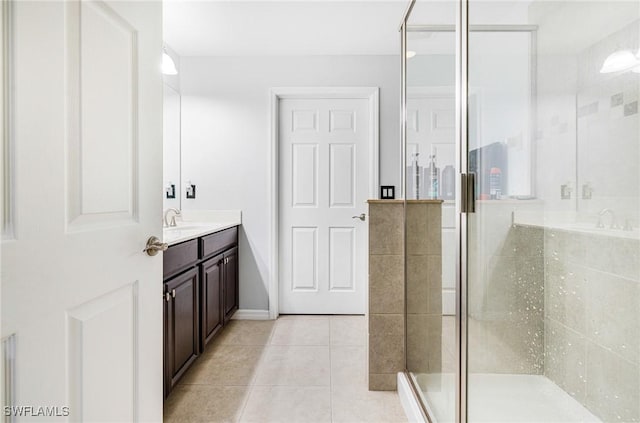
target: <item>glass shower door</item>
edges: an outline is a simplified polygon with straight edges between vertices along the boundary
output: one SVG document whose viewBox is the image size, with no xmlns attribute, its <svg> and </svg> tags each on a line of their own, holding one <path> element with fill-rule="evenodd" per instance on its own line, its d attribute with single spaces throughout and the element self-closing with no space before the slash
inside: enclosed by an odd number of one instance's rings
<svg viewBox="0 0 640 423">
<path fill-rule="evenodd" d="M 405 172 L 406 206 L 406 366 L 423 404 L 438 422 L 454 422 L 456 414 L 456 374 L 457 365 L 455 315 L 456 311 L 455 217 L 456 139 L 455 133 L 456 101 L 455 72 L 455 1 L 436 2 L 417 1 L 407 22 L 406 45 L 406 166 Z"/>
<path fill-rule="evenodd" d="M 467 385 L 465 390 L 468 422 L 529 422 L 640 421 L 640 239 L 638 232 L 640 169 L 640 127 L 638 121 L 638 100 L 640 92 L 640 3 L 623 1 L 517 1 L 495 2 L 471 0 L 468 4 L 468 171 L 476 174 L 476 211 L 467 215 L 466 294 Z"/>
</svg>

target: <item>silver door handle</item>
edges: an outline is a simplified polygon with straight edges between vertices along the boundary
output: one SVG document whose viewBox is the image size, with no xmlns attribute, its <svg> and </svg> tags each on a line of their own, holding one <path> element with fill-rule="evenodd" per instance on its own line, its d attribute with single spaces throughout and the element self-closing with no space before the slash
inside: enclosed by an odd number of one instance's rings
<svg viewBox="0 0 640 423">
<path fill-rule="evenodd" d="M 168 244 L 163 242 L 155 236 L 151 236 L 147 241 L 146 246 L 143 252 L 145 252 L 150 256 L 154 256 L 160 251 L 166 251 L 168 248 Z"/>
<path fill-rule="evenodd" d="M 365 221 L 366 215 L 365 213 L 361 213 L 360 215 L 356 216 L 352 216 L 353 219 L 360 219 L 361 221 Z"/>
</svg>

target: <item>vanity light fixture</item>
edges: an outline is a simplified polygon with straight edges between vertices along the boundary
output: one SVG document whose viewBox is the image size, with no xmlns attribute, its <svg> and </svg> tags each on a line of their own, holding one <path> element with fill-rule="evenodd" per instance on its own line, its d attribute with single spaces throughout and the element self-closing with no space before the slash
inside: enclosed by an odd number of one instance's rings
<svg viewBox="0 0 640 423">
<path fill-rule="evenodd" d="M 176 75 L 178 72 L 176 68 L 175 64 L 172 58 L 167 54 L 166 49 L 164 52 L 163 50 L 162 61 L 162 73 L 166 75 Z"/>
<path fill-rule="evenodd" d="M 604 74 L 625 71 L 635 68 L 640 67 L 640 59 L 629 50 L 619 50 L 609 55 L 605 60 L 600 72 Z"/>
</svg>

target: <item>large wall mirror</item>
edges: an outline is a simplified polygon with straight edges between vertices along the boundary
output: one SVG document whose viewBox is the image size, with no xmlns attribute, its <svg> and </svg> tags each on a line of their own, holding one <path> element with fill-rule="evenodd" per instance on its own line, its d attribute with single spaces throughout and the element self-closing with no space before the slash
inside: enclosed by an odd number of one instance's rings
<svg viewBox="0 0 640 423">
<path fill-rule="evenodd" d="M 640 45 L 640 20 L 627 23 L 624 15 L 618 18 L 620 29 L 604 38 L 588 39 L 583 43 L 589 45 L 575 55 L 575 61 L 579 72 L 575 72 L 576 85 L 576 116 L 577 178 L 576 195 L 579 214 L 592 216 L 607 208 L 615 212 L 618 226 L 638 225 L 638 211 L 640 207 L 640 147 L 637 142 L 639 133 L 638 94 L 640 90 L 640 66 L 608 73 L 604 68 L 607 58 L 621 51 L 638 52 Z M 634 17 L 632 8 L 627 16 Z"/>
<path fill-rule="evenodd" d="M 163 208 L 166 209 L 171 207 L 180 209 L 181 205 L 181 183 L 180 179 L 181 173 L 181 100 L 180 95 L 175 89 L 164 83 L 163 137 Z"/>
</svg>

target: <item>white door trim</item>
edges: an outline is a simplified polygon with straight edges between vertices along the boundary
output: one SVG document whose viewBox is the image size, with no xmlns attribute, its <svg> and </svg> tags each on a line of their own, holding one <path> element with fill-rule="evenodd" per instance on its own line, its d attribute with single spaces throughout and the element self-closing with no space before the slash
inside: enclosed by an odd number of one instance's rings
<svg viewBox="0 0 640 423">
<path fill-rule="evenodd" d="M 268 165 L 270 182 L 271 219 L 270 217 L 271 247 L 270 257 L 271 271 L 269 281 L 269 316 L 272 320 L 279 316 L 279 239 L 278 235 L 279 205 L 278 151 L 279 137 L 278 129 L 279 117 L 279 102 L 283 99 L 321 99 L 325 98 L 365 99 L 369 101 L 370 124 L 369 139 L 369 199 L 378 199 L 379 169 L 379 87 L 285 87 L 283 88 L 272 88 L 269 95 L 270 119 L 270 133 L 271 145 Z"/>
</svg>

